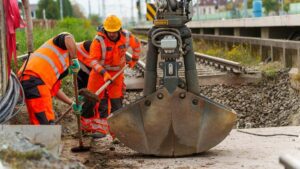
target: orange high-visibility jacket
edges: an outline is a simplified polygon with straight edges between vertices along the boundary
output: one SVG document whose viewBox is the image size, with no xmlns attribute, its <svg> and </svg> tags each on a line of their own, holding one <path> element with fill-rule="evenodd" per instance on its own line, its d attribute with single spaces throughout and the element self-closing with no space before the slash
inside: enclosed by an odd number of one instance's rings
<svg viewBox="0 0 300 169">
<path fill-rule="evenodd" d="M 85 65 L 89 67 L 90 67 L 90 63 L 91 61 L 89 56 L 89 52 L 85 50 L 87 49 L 84 48 L 84 42 L 78 42 L 80 43 L 76 43 L 77 49 L 77 56 L 79 61 Z"/>
<path fill-rule="evenodd" d="M 140 43 L 137 38 L 134 37 L 130 32 L 126 30 L 122 30 L 120 33 L 120 39 L 116 42 L 112 42 L 103 31 L 99 31 L 97 35 L 93 41 L 90 50 L 90 54 L 91 60 L 90 65 L 96 72 L 101 73 L 106 70 L 109 71 L 118 71 L 124 67 L 126 63 L 126 57 L 125 55 L 128 48 L 131 47 L 133 52 L 132 55 L 132 60 L 136 62 L 139 58 L 140 52 L 141 51 L 140 47 Z"/>
<path fill-rule="evenodd" d="M 54 85 L 57 81 L 62 73 L 67 70 L 70 64 L 69 56 L 67 50 L 64 50 L 56 46 L 53 42 L 53 38 L 47 41 L 33 53 L 32 53 L 28 62 L 25 71 L 24 69 L 24 74 L 30 75 L 37 76 L 43 80 L 47 87 L 51 90 Z M 24 64 L 23 66 L 19 71 L 21 73 L 24 68 Z"/>
</svg>

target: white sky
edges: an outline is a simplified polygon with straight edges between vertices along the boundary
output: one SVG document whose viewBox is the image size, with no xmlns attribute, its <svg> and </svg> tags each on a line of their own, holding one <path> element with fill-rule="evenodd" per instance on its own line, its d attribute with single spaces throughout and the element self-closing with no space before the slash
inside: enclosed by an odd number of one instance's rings
<svg viewBox="0 0 300 169">
<path fill-rule="evenodd" d="M 102 17 L 102 1 L 106 2 L 105 3 L 105 13 L 106 17 L 109 14 L 114 14 L 118 16 L 123 19 L 127 18 L 131 19 L 132 14 L 136 17 L 137 17 L 136 0 L 71 0 L 69 1 L 79 3 L 82 8 L 83 13 L 87 16 L 88 16 L 89 8 L 88 2 L 90 1 L 91 5 L 91 13 L 94 14 L 99 14 L 99 10 L 100 10 L 100 14 Z M 142 14 L 145 14 L 146 10 L 145 4 L 145 0 L 141 0 L 142 4 Z M 39 0 L 30 0 L 28 1 L 32 4 L 37 4 Z M 132 2 L 133 4 L 133 14 L 132 11 Z"/>
</svg>

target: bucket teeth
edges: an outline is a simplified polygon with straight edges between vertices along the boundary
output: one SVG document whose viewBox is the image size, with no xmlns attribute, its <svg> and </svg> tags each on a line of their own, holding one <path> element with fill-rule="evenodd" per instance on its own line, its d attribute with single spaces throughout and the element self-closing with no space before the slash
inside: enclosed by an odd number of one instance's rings
<svg viewBox="0 0 300 169">
<path fill-rule="evenodd" d="M 183 156 L 206 151 L 215 146 L 219 143 L 228 135 L 236 121 L 236 114 L 233 110 L 215 102 L 203 96 L 199 96 L 185 91 L 185 90 L 178 88 L 171 94 L 169 94 L 165 87 L 158 90 L 154 93 L 130 105 L 119 110 L 109 117 L 108 122 L 113 133 L 115 133 L 117 138 L 127 146 L 141 153 L 160 156 Z"/>
</svg>

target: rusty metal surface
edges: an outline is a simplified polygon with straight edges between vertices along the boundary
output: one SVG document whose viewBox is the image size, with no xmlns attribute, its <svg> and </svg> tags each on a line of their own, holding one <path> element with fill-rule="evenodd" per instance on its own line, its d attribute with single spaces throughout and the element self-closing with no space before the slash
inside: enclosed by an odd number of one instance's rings
<svg viewBox="0 0 300 169">
<path fill-rule="evenodd" d="M 171 96 L 166 89 L 163 88 L 158 90 L 154 93 L 130 105 L 119 110 L 109 117 L 108 121 L 112 132 L 115 133 L 117 138 L 127 146 L 136 151 L 146 154 L 161 156 L 183 156 L 206 151 L 215 146 L 219 143 L 228 135 L 236 121 L 236 114 L 233 110 L 223 106 L 208 99 L 203 96 L 197 96 L 182 89 L 177 88 Z"/>
</svg>

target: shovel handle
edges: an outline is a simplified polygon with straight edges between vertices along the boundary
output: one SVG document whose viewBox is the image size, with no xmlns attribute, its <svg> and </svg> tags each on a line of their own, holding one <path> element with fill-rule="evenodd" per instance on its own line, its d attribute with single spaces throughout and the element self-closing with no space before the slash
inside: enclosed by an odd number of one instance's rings
<svg viewBox="0 0 300 169">
<path fill-rule="evenodd" d="M 56 119 L 54 123 L 56 124 L 60 122 L 66 114 L 67 114 L 72 111 L 72 107 L 69 107 L 61 116 Z"/>
<path fill-rule="evenodd" d="M 95 93 L 97 96 L 104 90 L 109 86 L 107 85 L 110 85 L 122 72 L 123 74 L 123 71 L 129 66 L 127 65 L 126 65 L 112 77 L 112 79 L 106 82 L 105 83 L 105 84 L 98 89 Z"/>
<path fill-rule="evenodd" d="M 78 88 L 77 77 L 77 73 L 73 74 L 73 75 L 74 91 L 76 104 L 78 105 L 79 104 L 78 93 Z M 79 139 L 79 146 L 82 147 L 83 145 L 82 135 L 81 131 L 81 127 L 80 114 L 76 114 L 77 120 L 78 129 Z"/>
</svg>

